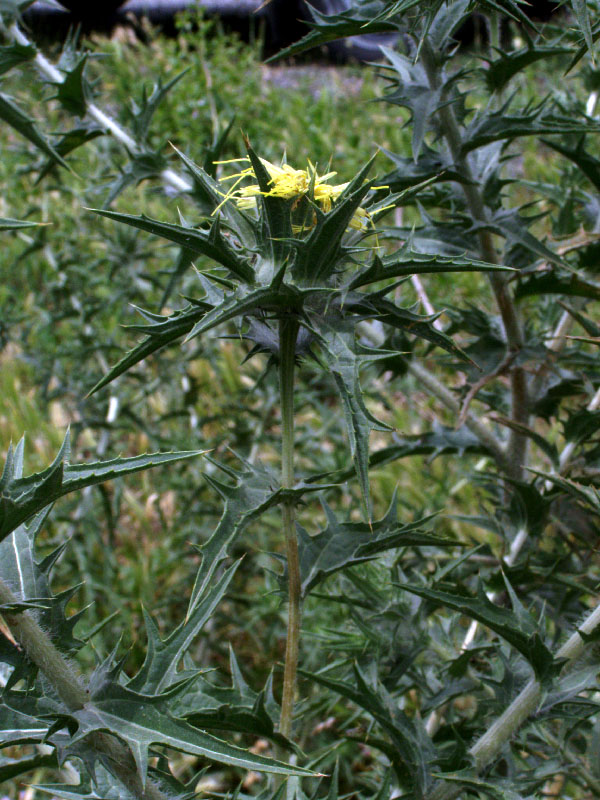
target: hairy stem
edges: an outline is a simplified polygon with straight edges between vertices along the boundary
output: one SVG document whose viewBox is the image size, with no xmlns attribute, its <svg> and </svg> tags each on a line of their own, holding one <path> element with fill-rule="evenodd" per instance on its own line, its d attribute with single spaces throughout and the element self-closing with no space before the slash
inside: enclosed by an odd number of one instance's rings
<svg viewBox="0 0 600 800">
<path fill-rule="evenodd" d="M 462 139 L 459 127 L 451 104 L 442 104 L 438 112 L 442 124 L 441 127 L 456 165 L 467 180 L 462 186 L 470 213 L 476 221 L 486 222 L 485 204 L 467 157 L 462 154 Z M 506 278 L 495 273 L 490 273 L 489 279 L 503 323 L 507 345 L 510 350 L 517 352 L 523 347 L 524 339 L 520 321 L 507 285 Z M 529 408 L 526 372 L 520 367 L 516 367 L 511 370 L 511 416 L 514 421 L 526 425 L 529 417 Z M 513 478 L 521 478 L 527 454 L 527 437 L 518 431 L 511 431 L 508 449 L 508 475 Z M 421 56 L 430 86 L 435 89 L 441 89 L 440 74 L 435 55 L 426 40 L 422 45 Z M 480 228 L 478 235 L 482 258 L 491 263 L 499 263 L 491 232 Z"/>
<path fill-rule="evenodd" d="M 283 533 L 285 538 L 288 575 L 288 624 L 280 723 L 280 732 L 289 739 L 291 734 L 299 645 L 301 612 L 300 595 L 300 576 L 298 546 L 295 528 L 295 513 L 293 499 L 283 499 L 282 506 Z M 299 327 L 296 319 L 291 317 L 283 317 L 280 322 L 279 330 L 280 338 L 280 360 L 279 369 L 282 427 L 282 465 L 281 484 L 283 489 L 291 489 L 294 484 L 294 381 L 296 341 Z"/>
<path fill-rule="evenodd" d="M 5 613 L 3 616 L 13 635 L 28 657 L 45 676 L 69 711 L 74 712 L 82 709 L 91 702 L 87 692 L 82 686 L 77 675 L 52 642 L 50 638 L 28 611 L 13 614 Z M 113 737 L 102 733 L 94 733 L 89 736 L 90 745 L 109 762 L 109 767 L 127 789 L 141 800 L 168 800 L 164 793 L 149 782 L 144 786 L 129 748 Z M 19 602 L 7 584 L 0 579 L 0 604 L 12 605 Z"/>
<path fill-rule="evenodd" d="M 531 679 L 506 710 L 476 742 L 469 751 L 477 772 L 483 771 L 500 753 L 503 747 L 536 709 L 541 697 L 541 687 L 537 679 Z M 583 654 L 586 644 L 577 630 L 556 653 L 555 658 L 572 662 Z M 460 785 L 441 782 L 434 787 L 427 800 L 453 800 L 462 790 Z M 600 626 L 600 606 L 597 606 L 578 629 L 589 636 Z"/>
</svg>

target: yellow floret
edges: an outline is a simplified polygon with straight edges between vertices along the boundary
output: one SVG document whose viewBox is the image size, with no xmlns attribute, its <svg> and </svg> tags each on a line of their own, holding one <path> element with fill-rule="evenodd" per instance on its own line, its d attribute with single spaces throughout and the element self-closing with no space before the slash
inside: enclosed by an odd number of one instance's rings
<svg viewBox="0 0 600 800">
<path fill-rule="evenodd" d="M 256 179 L 254 168 L 250 166 L 221 180 L 235 180 L 234 184 L 224 196 L 224 200 L 213 213 L 217 212 L 222 205 L 229 200 L 234 200 L 241 209 L 255 208 L 257 196 L 270 196 L 285 199 L 300 199 L 308 195 L 312 187 L 314 200 L 326 214 L 331 211 L 333 205 L 349 184 L 332 185 L 326 182 L 338 173 L 330 172 L 323 175 L 318 174 L 314 165 L 309 162 L 306 170 L 297 170 L 287 164 L 279 166 L 261 158 L 261 162 L 270 176 L 270 189 L 263 192 L 257 184 L 238 187 L 246 178 Z M 358 208 L 350 223 L 350 227 L 363 231 L 371 221 L 368 212 L 362 208 Z M 240 159 L 218 162 L 219 164 L 240 162 L 251 163 L 248 156 Z M 303 229 L 299 226 L 295 226 L 297 232 Z"/>
</svg>

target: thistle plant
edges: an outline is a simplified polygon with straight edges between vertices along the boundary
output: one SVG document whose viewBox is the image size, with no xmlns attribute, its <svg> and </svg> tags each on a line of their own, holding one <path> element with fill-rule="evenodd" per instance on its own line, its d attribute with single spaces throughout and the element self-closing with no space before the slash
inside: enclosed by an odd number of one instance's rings
<svg viewBox="0 0 600 800">
<path fill-rule="evenodd" d="M 300 171 L 284 163 L 280 168 L 258 157 L 247 141 L 249 167 L 226 180 L 238 179 L 226 192 L 224 181 L 218 183 L 182 153 L 178 153 L 195 182 L 196 194 L 210 212 L 207 228 L 195 228 L 99 209 L 98 214 L 161 236 L 209 258 L 224 271 L 211 270 L 197 275 L 205 294 L 166 319 L 144 312 L 149 324 L 135 328 L 147 336 L 96 385 L 96 391 L 155 350 L 185 337 L 186 342 L 232 320 L 237 323 L 240 334 L 254 345 L 251 353 L 267 352 L 278 368 L 281 423 L 281 502 L 288 582 L 288 628 L 279 732 L 288 739 L 292 733 L 293 702 L 299 649 L 302 581 L 294 509 L 306 491 L 315 491 L 319 486 L 296 485 L 294 462 L 294 378 L 296 363 L 311 360 L 331 374 L 340 397 L 355 473 L 360 487 L 364 516 L 371 523 L 368 469 L 369 435 L 372 430 L 387 430 L 364 406 L 358 373 L 363 365 L 391 355 L 386 349 L 362 345 L 356 331 L 358 323 L 367 318 L 382 319 L 393 329 L 413 334 L 466 359 L 450 338 L 433 328 L 432 319 L 401 307 L 386 296 L 398 286 L 388 282 L 414 273 L 505 270 L 501 267 L 463 258 L 421 258 L 408 247 L 390 257 L 379 257 L 378 246 L 365 247 L 364 240 L 372 236 L 376 221 L 391 208 L 406 202 L 412 191 L 377 199 L 376 182 L 367 179 L 369 163 L 347 184 L 332 186 L 326 182 L 336 174 L 319 175 L 314 165 Z M 246 177 L 257 183 L 236 188 Z M 384 288 L 364 290 L 385 281 Z M 256 215 L 245 213 L 255 207 Z"/>
<path fill-rule="evenodd" d="M 360 800 L 560 797 L 578 799 L 599 794 L 596 568 L 600 331 L 595 319 L 599 176 L 596 137 L 598 9 L 592 4 L 566 5 L 559 25 L 530 23 L 519 3 L 357 2 L 335 15 L 316 14 L 307 36 L 286 53 L 367 32 L 392 32 L 398 42 L 381 55 L 382 98 L 400 124 L 378 156 L 378 178 L 370 162 L 348 182 L 336 182 L 343 166 L 287 147 L 292 164 L 276 163 L 268 136 L 240 158 L 200 43 L 191 38 L 187 58 L 200 59 L 213 138 L 196 164 L 183 138 L 192 108 L 180 65 L 119 116 L 87 73 L 91 60 L 70 36 L 56 65 L 26 37 L 18 19 L 23 3 L 3 2 L 0 71 L 41 75 L 49 90 L 35 115 L 22 96 L 0 95 L 0 118 L 29 150 L 17 150 L 39 179 L 25 216 L 51 208 L 52 227 L 4 218 L 0 227 L 25 245 L 17 265 L 5 265 L 8 285 L 23 280 L 35 302 L 7 302 L 0 333 L 36 365 L 40 397 L 75 398 L 73 450 L 96 449 L 93 463 L 72 463 L 67 439 L 51 467 L 24 478 L 24 442 L 9 450 L 0 484 L 0 728 L 0 781 L 71 764 L 81 779 L 78 787 L 47 783 L 39 788 L 55 797 L 167 799 L 205 792 L 200 771 L 213 762 L 227 766 L 225 793 L 239 770 L 251 771 L 242 791 L 254 797 L 253 771 L 288 778 L 288 798 L 359 796 Z M 67 615 L 83 579 L 86 603 L 99 581 L 90 531 L 97 531 L 102 563 L 123 558 L 118 542 L 129 542 L 140 565 L 147 550 L 161 554 L 168 594 L 143 610 L 144 631 L 126 659 L 113 634 L 113 617 L 85 608 Z M 161 464 L 146 485 L 154 498 L 165 491 L 184 507 L 175 523 L 161 506 L 144 544 L 118 487 L 92 486 Z M 287 600 L 286 650 L 280 679 L 277 601 L 256 595 L 250 526 L 282 568 L 261 578 Z M 457 49 L 456 33 L 476 7 L 486 31 L 474 61 Z M 140 339 L 119 361 L 116 326 L 128 301 L 150 308 L 124 335 Z M 70 169 L 74 152 L 103 154 L 81 188 Z M 56 208 L 56 192 L 102 209 L 77 209 L 76 234 Z M 133 186 L 154 180 L 149 216 L 123 212 L 143 193 Z M 175 130 L 156 132 L 155 111 L 172 97 Z M 111 458 L 108 452 L 150 440 L 161 453 Z M 260 663 L 238 659 L 244 635 L 261 654 Z M 130 582 L 113 590 L 121 607 L 136 601 Z M 213 417 L 229 414 L 232 429 L 210 433 Z M 546 79 L 555 69 L 566 76 L 568 91 Z M 225 352 L 233 369 L 207 372 Z M 229 646 L 228 679 L 221 678 L 224 641 Z M 282 790 L 269 784 L 260 796 L 279 800 Z M 219 407 L 212 396 L 229 392 L 232 402 Z M 43 318 L 46 337 L 28 338 Z M 360 129 L 367 130 L 369 110 L 360 109 Z M 301 629 L 315 647 L 301 648 Z"/>
</svg>

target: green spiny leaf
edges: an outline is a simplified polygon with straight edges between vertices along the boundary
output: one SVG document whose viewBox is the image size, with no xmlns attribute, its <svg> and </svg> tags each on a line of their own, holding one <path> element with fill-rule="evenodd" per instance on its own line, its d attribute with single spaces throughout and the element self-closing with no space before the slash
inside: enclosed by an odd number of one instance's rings
<svg viewBox="0 0 600 800">
<path fill-rule="evenodd" d="M 597 132 L 599 128 L 598 123 L 586 120 L 577 120 L 572 117 L 562 116 L 548 113 L 544 114 L 541 106 L 531 112 L 524 110 L 519 115 L 508 115 L 505 107 L 497 112 L 482 114 L 478 115 L 468 126 L 465 132 L 462 150 L 463 155 L 494 141 L 503 141 L 525 136 L 558 135 L 563 135 L 576 133 Z"/>
<path fill-rule="evenodd" d="M 398 253 L 381 259 L 376 255 L 372 264 L 359 272 L 352 278 L 347 287 L 350 290 L 378 281 L 415 274 L 463 272 L 477 272 L 510 271 L 511 268 L 492 264 L 463 256 L 446 256 L 417 252 L 403 247 Z"/>
<path fill-rule="evenodd" d="M 135 137 L 138 142 L 145 142 L 147 137 L 151 121 L 157 109 L 169 92 L 186 74 L 190 68 L 188 67 L 176 75 L 163 86 L 160 77 L 153 87 L 151 95 L 148 98 L 145 85 L 142 90 L 142 95 L 141 104 L 134 103 L 133 108 L 133 118 L 132 127 Z"/>
<path fill-rule="evenodd" d="M 272 693 L 272 677 L 269 678 L 263 690 L 257 693 L 252 690 L 243 679 L 232 649 L 230 647 L 230 657 L 232 681 L 230 686 L 215 685 L 201 676 L 181 695 L 175 700 L 175 714 L 181 716 L 196 727 L 209 730 L 221 730 L 262 736 L 288 749 L 294 749 L 294 745 L 276 731 L 273 717 L 279 717 L 279 709 L 274 700 Z"/>
<path fill-rule="evenodd" d="M 528 46 L 516 51 L 508 52 L 497 50 L 497 58 L 490 62 L 486 68 L 482 70 L 487 85 L 490 91 L 502 91 L 514 76 L 532 64 L 540 60 L 550 58 L 559 55 L 565 55 L 570 53 L 571 49 L 565 46 L 551 45 L 529 44 Z"/>
<path fill-rule="evenodd" d="M 211 307 L 209 304 L 200 303 L 193 305 L 189 305 L 182 310 L 176 312 L 168 317 L 158 317 L 150 327 L 146 326 L 143 330 L 149 336 L 130 351 L 96 383 L 89 393 L 91 395 L 108 384 L 148 356 L 186 336 Z"/>
<path fill-rule="evenodd" d="M 161 745 L 244 769 L 286 775 L 315 775 L 311 771 L 298 767 L 289 766 L 232 745 L 203 732 L 184 721 L 171 716 L 163 699 L 137 693 L 114 682 L 102 685 L 98 691 L 92 694 L 90 703 L 83 709 L 72 714 L 80 726 L 73 741 L 77 741 L 91 732 L 100 731 L 119 736 L 127 742 L 135 759 L 141 776 L 145 779 L 147 771 L 148 748 L 154 745 Z"/>
<path fill-rule="evenodd" d="M 399 584 L 400 588 L 424 598 L 438 605 L 456 610 L 481 623 L 492 630 L 515 647 L 529 662 L 540 680 L 545 681 L 555 675 L 562 665 L 555 663 L 553 655 L 543 642 L 533 619 L 523 608 L 519 602 L 512 611 L 490 601 L 480 583 L 476 596 L 457 593 L 455 587 L 444 589 L 438 588 L 432 589 L 415 585 Z"/>
<path fill-rule="evenodd" d="M 63 81 L 58 84 L 56 97 L 66 111 L 81 118 L 85 116 L 87 109 L 87 99 L 89 92 L 88 84 L 84 77 L 84 72 L 88 54 L 84 54 L 73 67 L 72 69 L 67 71 Z"/>
<path fill-rule="evenodd" d="M 70 169 L 62 157 L 50 143 L 48 139 L 40 132 L 33 119 L 26 114 L 15 102 L 12 98 L 0 92 L 0 119 L 12 127 L 44 153 L 56 162 L 65 168 Z"/>
<path fill-rule="evenodd" d="M 397 502 L 395 495 L 385 517 L 369 525 L 365 523 L 339 522 L 331 508 L 323 502 L 323 506 L 328 522 L 327 527 L 316 535 L 310 536 L 302 527 L 298 526 L 300 566 L 303 596 L 305 596 L 316 586 L 335 572 L 375 558 L 383 551 L 409 546 L 455 546 L 457 541 L 432 535 L 423 531 L 420 526 L 427 522 L 430 518 L 423 519 L 404 525 L 398 523 Z"/>
<path fill-rule="evenodd" d="M 418 315 L 411 311 L 400 307 L 383 297 L 381 293 L 363 294 L 357 292 L 347 296 L 345 302 L 347 308 L 358 314 L 362 313 L 367 318 L 375 318 L 388 325 L 423 339 L 443 349 L 464 361 L 474 363 L 467 354 L 453 342 L 451 338 L 441 331 L 437 330 L 432 324 L 439 315 L 429 316 Z"/>
<path fill-rule="evenodd" d="M 194 595 L 194 604 L 188 612 L 184 621 L 164 639 L 160 638 L 157 627 L 148 613 L 144 612 L 148 643 L 145 661 L 139 671 L 127 684 L 128 688 L 144 694 L 158 694 L 170 688 L 181 677 L 177 671 L 180 662 L 224 595 L 239 565 L 239 561 L 226 571 L 213 587 L 205 589 L 203 593 Z"/>
<path fill-rule="evenodd" d="M 340 694 L 368 712 L 383 728 L 390 737 L 396 749 L 397 756 L 405 765 L 408 771 L 408 776 L 418 791 L 417 796 L 423 797 L 427 789 L 431 784 L 430 763 L 433 759 L 433 747 L 421 721 L 416 718 L 412 720 L 392 701 L 384 687 L 380 685 L 375 689 L 370 686 L 360 668 L 354 664 L 352 681 L 341 681 L 328 678 L 319 673 L 310 673 L 303 670 L 298 671 L 304 676 Z"/>
<path fill-rule="evenodd" d="M 53 595 L 50 588 L 49 575 L 54 564 L 64 548 L 60 547 L 39 563 L 35 558 L 35 539 L 43 527 L 50 511 L 50 506 L 36 515 L 28 526 L 22 524 L 15 530 L 0 542 L 0 578 L 10 587 L 17 598 L 24 603 L 33 605 L 33 615 L 46 631 L 50 633 L 57 646 L 65 653 L 78 649 L 82 643 L 73 637 L 73 629 L 80 616 L 76 614 L 67 619 L 64 608 L 77 587 L 65 590 L 57 595 Z"/>
<path fill-rule="evenodd" d="M 158 465 L 200 455 L 201 451 L 150 454 L 128 458 L 118 458 L 103 462 L 72 465 L 68 463 L 69 437 L 67 432 L 62 446 L 54 462 L 42 472 L 25 477 L 16 477 L 14 468 L 11 464 L 12 456 L 8 455 L 0 484 L 0 541 L 35 514 L 51 504 L 57 499 L 73 491 Z"/>
<path fill-rule="evenodd" d="M 227 473 L 235 480 L 235 484 L 227 484 L 205 475 L 206 480 L 218 491 L 225 501 L 225 508 L 219 524 L 210 538 L 199 550 L 202 555 L 202 562 L 196 578 L 187 615 L 192 614 L 198 600 L 206 591 L 217 569 L 227 555 L 228 548 L 245 527 L 267 510 L 281 501 L 283 493 L 279 484 L 279 478 L 266 468 L 252 465 L 244 460 L 241 471 L 228 469 Z M 300 484 L 292 490 L 286 490 L 287 494 L 299 499 L 304 493 L 318 491 L 321 487 Z"/>
<path fill-rule="evenodd" d="M 360 366 L 368 361 L 381 358 L 388 354 L 362 347 L 356 340 L 354 321 L 335 320 L 335 324 L 329 324 L 326 318 L 320 319 L 314 318 L 313 327 L 318 334 L 323 358 L 335 381 L 342 403 L 351 452 L 360 486 L 365 510 L 368 519 L 371 515 L 371 508 L 368 471 L 369 439 L 372 430 L 389 430 L 388 426 L 378 421 L 367 409 L 363 400 L 359 377 Z"/>
<path fill-rule="evenodd" d="M 87 209 L 100 215 L 164 238 L 186 248 L 192 252 L 204 255 L 224 266 L 243 282 L 252 284 L 254 280 L 254 271 L 245 257 L 241 255 L 213 223 L 212 227 L 210 232 L 159 221 L 143 216 L 137 216 L 99 209 Z"/>
<path fill-rule="evenodd" d="M 23 63 L 34 59 L 37 53 L 35 46 L 31 45 L 24 45 L 14 42 L 9 45 L 0 47 L 0 76 L 14 67 Z"/>
<path fill-rule="evenodd" d="M 311 6 L 311 13 L 315 21 L 309 24 L 314 28 L 307 35 L 298 42 L 287 47 L 267 61 L 292 56 L 309 49 L 323 45 L 341 38 L 368 33 L 376 33 L 396 31 L 399 27 L 390 20 L 372 18 L 372 3 L 365 15 L 361 15 L 359 7 L 346 10 L 339 14 L 326 15 Z M 384 11 L 385 6 L 378 2 L 380 13 Z M 416 0 L 411 0 L 410 5 L 416 4 Z"/>
</svg>

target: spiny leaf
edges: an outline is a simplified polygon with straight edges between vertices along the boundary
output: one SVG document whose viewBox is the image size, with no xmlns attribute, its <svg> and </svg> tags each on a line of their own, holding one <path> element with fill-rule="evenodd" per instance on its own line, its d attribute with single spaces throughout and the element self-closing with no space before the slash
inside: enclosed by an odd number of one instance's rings
<svg viewBox="0 0 600 800">
<path fill-rule="evenodd" d="M 485 81 L 490 91 L 502 91 L 514 76 L 530 65 L 540 60 L 549 58 L 559 55 L 565 55 L 571 53 L 571 48 L 555 45 L 529 45 L 516 51 L 508 52 L 497 50 L 497 58 L 490 62 L 486 68 L 482 70 Z"/>
<path fill-rule="evenodd" d="M 412 154 L 415 161 L 419 158 L 427 131 L 429 121 L 442 105 L 444 92 L 443 86 L 431 86 L 425 68 L 421 62 L 415 62 L 414 57 L 409 57 L 383 45 L 381 49 L 391 65 L 388 69 L 393 69 L 397 74 L 398 78 L 393 83 L 393 89 L 385 95 L 385 99 L 388 103 L 398 105 L 409 109 L 412 114 Z"/>
<path fill-rule="evenodd" d="M 398 522 L 397 500 L 395 494 L 387 514 L 381 519 L 369 525 L 365 523 L 339 522 L 332 510 L 326 503 L 322 503 L 328 522 L 327 527 L 316 535 L 310 536 L 302 527 L 298 525 L 300 567 L 302 592 L 304 597 L 316 586 L 335 572 L 375 558 L 380 553 L 388 550 L 409 546 L 455 546 L 456 541 L 426 533 L 420 528 L 431 518 L 422 519 L 403 525 Z"/>
<path fill-rule="evenodd" d="M 345 306 L 358 314 L 363 314 L 365 318 L 375 318 L 393 327 L 411 334 L 438 346 L 466 362 L 473 364 L 472 359 L 460 348 L 455 344 L 451 338 L 441 331 L 437 330 L 432 324 L 439 315 L 428 316 L 416 314 L 410 310 L 402 308 L 385 298 L 382 293 L 361 294 L 357 292 L 348 295 L 345 300 Z"/>
<path fill-rule="evenodd" d="M 555 444 L 539 433 L 530 427 L 505 417 L 499 415 L 495 415 L 493 420 L 530 438 L 549 458 L 554 465 L 558 465 L 559 461 L 558 451 Z"/>
<path fill-rule="evenodd" d="M 23 136 L 31 142 L 40 150 L 56 162 L 65 168 L 70 169 L 62 157 L 50 143 L 48 139 L 39 131 L 33 119 L 26 114 L 14 101 L 11 97 L 0 92 L 0 119 L 5 122 L 16 130 Z"/>
<path fill-rule="evenodd" d="M 587 48 L 593 59 L 593 39 L 591 25 L 587 5 L 587 0 L 572 0 L 572 3 L 575 14 Z"/>
<path fill-rule="evenodd" d="M 168 689 L 181 677 L 177 671 L 183 657 L 202 628 L 211 617 L 216 607 L 225 593 L 239 565 L 239 562 L 225 571 L 214 587 L 208 588 L 200 595 L 196 594 L 193 607 L 189 610 L 184 621 L 173 630 L 165 639 L 161 639 L 156 626 L 149 614 L 144 609 L 144 615 L 148 642 L 145 660 L 139 671 L 127 684 L 128 688 L 140 693 L 157 695 Z"/>
<path fill-rule="evenodd" d="M 577 321 L 591 338 L 596 339 L 600 338 L 600 326 L 588 316 L 575 309 L 570 307 L 565 303 L 559 301 L 563 309 Z"/>
<path fill-rule="evenodd" d="M 137 796 L 128 790 L 120 781 L 101 765 L 96 765 L 95 770 L 95 781 L 82 779 L 79 784 L 72 786 L 61 784 L 36 784 L 33 788 L 50 795 L 61 800 L 138 800 Z"/>
<path fill-rule="evenodd" d="M 147 97 L 147 92 L 144 85 L 142 92 L 141 104 L 133 103 L 133 116 L 132 127 L 135 137 L 138 142 L 145 142 L 152 118 L 157 109 L 169 92 L 186 74 L 190 68 L 188 67 L 176 75 L 164 85 L 159 77 L 158 81 L 153 85 L 151 95 Z"/>
<path fill-rule="evenodd" d="M 440 456 L 457 454 L 462 457 L 466 453 L 477 455 L 485 455 L 489 452 L 479 439 L 464 426 L 457 429 L 444 426 L 434 419 L 432 426 L 432 431 L 408 436 L 400 436 L 394 433 L 394 444 L 381 448 L 370 454 L 369 459 L 369 470 L 374 469 L 407 457 L 425 455 L 430 456 L 429 462 Z M 339 482 L 346 480 L 352 476 L 354 470 L 350 468 L 340 472 L 330 473 L 321 473 L 310 477 L 310 482 L 318 482 L 326 478 L 332 481 Z"/>
<path fill-rule="evenodd" d="M 70 652 L 78 649 L 83 644 L 73 637 L 73 629 L 79 618 L 77 614 L 67 619 L 65 612 L 65 607 L 77 587 L 65 590 L 54 596 L 50 588 L 49 575 L 54 564 L 64 549 L 60 547 L 40 562 L 35 560 L 35 539 L 43 527 L 50 511 L 49 506 L 35 516 L 29 525 L 22 524 L 4 539 L 0 543 L 0 576 L 5 583 L 10 586 L 16 597 L 25 604 L 31 604 L 33 608 L 33 615 L 46 631 L 50 633 L 57 646 L 64 652 Z"/>
<path fill-rule="evenodd" d="M 278 476 L 263 466 L 255 466 L 243 460 L 241 471 L 227 468 L 226 472 L 236 483 L 224 483 L 206 475 L 206 479 L 219 493 L 225 501 L 224 512 L 216 529 L 208 541 L 198 549 L 202 555 L 202 562 L 196 578 L 189 605 L 188 616 L 193 610 L 198 600 L 206 591 L 217 569 L 227 555 L 228 548 L 245 527 L 267 510 L 281 501 L 283 493 L 280 487 Z M 299 483 L 294 489 L 286 490 L 287 495 L 300 499 L 304 493 L 318 491 L 321 487 Z"/>
<path fill-rule="evenodd" d="M 187 337 L 186 341 L 206 332 L 219 325 L 232 319 L 249 315 L 258 312 L 283 312 L 300 311 L 304 301 L 304 296 L 298 289 L 285 285 L 279 288 L 261 288 L 251 291 L 247 291 L 241 287 L 237 290 L 226 295 L 222 303 L 214 308 L 195 324 Z"/>
<path fill-rule="evenodd" d="M 147 774 L 148 748 L 154 745 L 161 745 L 244 769 L 286 775 L 315 775 L 311 771 L 298 767 L 292 767 L 277 761 L 251 753 L 203 732 L 184 721 L 171 716 L 162 700 L 135 692 L 114 682 L 109 682 L 92 694 L 90 703 L 83 709 L 72 714 L 79 724 L 78 732 L 72 741 L 76 741 L 94 731 L 106 732 L 120 737 L 128 743 L 143 780 Z"/>
<path fill-rule="evenodd" d="M 137 185 L 146 179 L 159 176 L 166 167 L 166 161 L 161 151 L 144 150 L 138 153 L 131 154 L 127 164 L 110 184 L 107 196 L 103 204 L 105 208 L 111 205 L 114 201 L 128 186 L 133 184 Z"/>
<path fill-rule="evenodd" d="M 72 465 L 68 463 L 69 437 L 67 432 L 60 450 L 52 464 L 42 472 L 30 475 L 24 478 L 16 476 L 12 455 L 9 451 L 0 483 L 0 541 L 21 525 L 25 521 L 60 497 L 73 491 L 158 465 L 200 455 L 203 451 L 196 451 L 148 454 L 129 458 L 118 458 L 103 462 Z"/>
<path fill-rule="evenodd" d="M 0 47 L 0 76 L 15 66 L 34 59 L 37 53 L 35 46 L 31 45 L 24 45 L 14 42 L 9 45 Z"/>
<path fill-rule="evenodd" d="M 89 129 L 85 127 L 71 129 L 60 138 L 54 147 L 57 153 L 63 157 L 74 151 L 76 149 L 94 139 L 104 135 L 104 131 L 97 129 Z M 56 162 L 49 158 L 41 168 L 35 183 L 36 185 L 40 183 L 46 175 L 56 168 Z"/>
<path fill-rule="evenodd" d="M 66 111 L 79 117 L 84 117 L 87 110 L 87 97 L 89 93 L 89 86 L 84 77 L 84 71 L 87 60 L 87 54 L 84 54 L 73 67 L 72 69 L 67 71 L 63 81 L 58 84 L 57 93 L 56 97 Z"/>
<path fill-rule="evenodd" d="M 4 746 L 29 742 L 40 742 L 47 734 L 50 724 L 48 719 L 42 719 L 43 715 L 52 712 L 51 704 L 21 692 L 5 692 L 0 703 L 0 743 Z"/>
<path fill-rule="evenodd" d="M 541 107 L 529 112 L 527 108 L 517 115 L 508 115 L 506 106 L 497 112 L 482 114 L 478 115 L 468 126 L 465 131 L 462 148 L 463 155 L 494 141 L 503 141 L 525 136 L 556 135 L 564 135 L 576 133 L 598 132 L 600 128 L 598 123 L 584 119 L 580 121 L 570 117 L 557 115 L 548 113 L 544 114 Z"/>
<path fill-rule="evenodd" d="M 476 596 L 457 593 L 456 587 L 445 589 L 403 584 L 397 584 L 400 588 L 424 598 L 438 605 L 456 610 L 481 623 L 492 630 L 515 647 L 529 662 L 540 680 L 545 682 L 558 673 L 562 665 L 555 662 L 552 653 L 544 644 L 534 619 L 522 608 L 505 576 L 505 583 L 510 592 L 513 605 L 512 611 L 490 601 L 480 582 Z"/>
<path fill-rule="evenodd" d="M 389 430 L 389 426 L 378 421 L 367 409 L 363 400 L 359 377 L 360 366 L 368 361 L 381 358 L 388 354 L 362 347 L 356 340 L 355 327 L 353 320 L 336 320 L 334 324 L 329 324 L 326 318 L 318 319 L 312 319 L 313 327 L 319 337 L 319 342 L 324 360 L 333 377 L 342 402 L 348 438 L 367 518 L 371 517 L 371 508 L 368 471 L 369 439 L 372 430 Z"/>
<path fill-rule="evenodd" d="M 423 143 L 419 156 L 417 160 L 412 157 L 407 157 L 396 154 L 384 148 L 380 148 L 381 152 L 393 162 L 395 169 L 381 178 L 381 183 L 389 187 L 392 192 L 403 191 L 429 180 L 436 182 L 449 181 L 463 182 L 467 180 L 459 171 L 449 155 L 443 153 L 439 153 Z"/>
<path fill-rule="evenodd" d="M 294 749 L 294 745 L 276 731 L 273 719 L 279 717 L 280 710 L 272 695 L 272 676 L 270 676 L 265 687 L 259 692 L 255 692 L 247 685 L 242 676 L 232 649 L 230 647 L 230 659 L 232 679 L 230 686 L 215 685 L 201 676 L 183 693 L 174 700 L 175 715 L 183 717 L 194 726 L 207 730 L 223 730 L 265 737 L 271 741 L 289 749 Z"/>
<path fill-rule="evenodd" d="M 404 247 L 398 252 L 382 259 L 375 256 L 372 264 L 355 275 L 348 284 L 348 289 L 351 290 L 377 281 L 417 274 L 418 275 L 432 273 L 514 271 L 510 268 L 462 256 L 443 256 L 438 254 L 420 253 Z"/>
<path fill-rule="evenodd" d="M 596 515 L 600 515 L 600 492 L 592 486 L 587 486 L 576 481 L 564 478 L 554 473 L 549 473 L 528 467 L 528 471 L 550 482 L 583 503 L 589 510 L 593 511 Z"/>
<path fill-rule="evenodd" d="M 338 693 L 369 713 L 383 728 L 390 737 L 396 749 L 396 755 L 404 764 L 408 771 L 408 777 L 418 790 L 417 796 L 423 797 L 427 788 L 431 785 L 430 764 L 434 756 L 434 749 L 421 721 L 417 718 L 411 719 L 395 703 L 381 684 L 375 689 L 369 684 L 358 665 L 353 665 L 353 681 L 344 681 L 331 679 L 320 673 L 310 673 L 299 669 L 300 674 Z"/>
<path fill-rule="evenodd" d="M 247 259 L 230 244 L 227 237 L 220 232 L 217 221 L 214 222 L 209 232 L 189 227 L 162 222 L 145 216 L 137 216 L 99 209 L 87 209 L 100 215 L 164 238 L 186 248 L 192 252 L 204 255 L 224 266 L 241 280 L 252 285 L 254 278 L 254 272 Z"/>
<path fill-rule="evenodd" d="M 160 317 L 144 330 L 149 336 L 130 351 L 96 383 L 88 395 L 92 395 L 148 356 L 186 336 L 211 307 L 208 303 L 198 303 L 184 308 L 167 317 Z"/>
<path fill-rule="evenodd" d="M 267 62 L 281 58 L 286 58 L 312 48 L 324 45 L 332 41 L 350 36 L 394 31 L 398 31 L 398 26 L 391 21 L 384 19 L 377 19 L 372 16 L 372 8 L 376 4 L 382 13 L 386 7 L 381 3 L 371 4 L 365 14 L 361 14 L 360 7 L 345 10 L 341 13 L 328 15 L 322 13 L 312 6 L 310 8 L 314 21 L 308 23 L 313 29 L 299 41 L 281 50 L 276 56 L 272 56 Z M 411 0 L 410 6 L 414 4 L 417 0 Z"/>
</svg>

